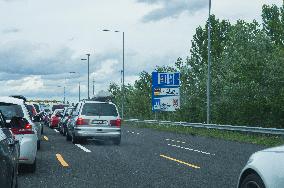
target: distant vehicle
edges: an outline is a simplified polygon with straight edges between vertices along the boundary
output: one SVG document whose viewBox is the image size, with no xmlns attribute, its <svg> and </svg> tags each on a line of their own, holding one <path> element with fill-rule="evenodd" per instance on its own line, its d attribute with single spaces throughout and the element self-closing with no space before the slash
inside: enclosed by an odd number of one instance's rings
<svg viewBox="0 0 284 188">
<path fill-rule="evenodd" d="M 50 129 L 51 128 L 58 128 L 60 120 L 62 117 L 63 109 L 55 109 L 52 115 L 51 116 L 49 124 Z"/>
<path fill-rule="evenodd" d="M 13 138 L 13 136 L 10 131 L 1 112 L 0 113 L 0 170 L 0 187 L 4 187 L 2 188 L 9 187 L 16 188 L 18 185 L 18 168 L 19 148 L 19 141 Z"/>
<path fill-rule="evenodd" d="M 63 108 L 70 106 L 68 105 L 60 104 L 56 104 L 52 106 L 52 112 L 54 112 L 54 110 L 59 109 L 65 109 Z"/>
<path fill-rule="evenodd" d="M 63 114 L 63 116 L 60 121 L 59 124 L 59 132 L 64 136 L 66 136 L 67 123 L 69 122 L 72 116 L 73 110 L 75 108 L 71 107 L 65 107 Z"/>
<path fill-rule="evenodd" d="M 36 169 L 36 156 L 37 150 L 40 146 L 40 139 L 37 133 L 37 129 L 35 125 L 32 121 L 29 115 L 23 100 L 15 98 L 9 97 L 0 97 L 0 110 L 3 114 L 6 120 L 7 126 L 10 127 L 13 134 L 18 141 L 19 139 L 20 150 L 19 163 L 27 165 L 29 171 L 34 172 Z"/>
<path fill-rule="evenodd" d="M 121 141 L 121 121 L 116 105 L 110 102 L 104 102 L 89 100 L 84 100 L 78 104 L 76 109 L 73 114 L 73 117 L 67 127 L 67 134 L 66 136 L 67 140 L 72 140 L 72 143 L 77 143 L 82 140 L 92 138 L 92 139 L 113 140 L 114 144 L 119 145 Z"/>
<path fill-rule="evenodd" d="M 281 146 L 267 149 L 254 153 L 249 159 L 246 165 L 242 171 L 240 177 L 239 176 L 238 188 L 280 188 L 284 187 L 284 145 Z"/>
</svg>

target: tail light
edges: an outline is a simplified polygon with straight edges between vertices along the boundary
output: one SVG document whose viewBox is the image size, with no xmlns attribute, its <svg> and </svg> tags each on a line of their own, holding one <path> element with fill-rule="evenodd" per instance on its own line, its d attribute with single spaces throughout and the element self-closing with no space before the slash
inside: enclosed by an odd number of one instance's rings
<svg viewBox="0 0 284 188">
<path fill-rule="evenodd" d="M 76 125 L 84 125 L 88 124 L 88 120 L 82 118 L 78 118 L 76 122 Z"/>
<path fill-rule="evenodd" d="M 34 134 L 34 131 L 32 129 L 32 125 L 28 124 L 25 124 L 27 125 L 23 125 L 25 126 L 21 128 L 12 128 L 11 130 L 14 135 L 25 134 Z"/>
<path fill-rule="evenodd" d="M 110 120 L 110 122 L 111 126 L 115 126 L 119 128 L 120 126 L 121 128 L 121 119 L 116 119 L 118 120 Z"/>
</svg>

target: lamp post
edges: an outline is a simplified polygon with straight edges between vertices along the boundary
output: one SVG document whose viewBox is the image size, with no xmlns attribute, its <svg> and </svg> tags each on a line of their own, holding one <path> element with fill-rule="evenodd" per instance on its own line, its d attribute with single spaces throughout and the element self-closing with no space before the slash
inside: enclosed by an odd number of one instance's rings
<svg viewBox="0 0 284 188">
<path fill-rule="evenodd" d="M 63 86 L 64 90 L 64 95 L 63 102 L 65 105 L 65 85 Z M 58 85 L 58 86 L 56 87 L 61 88 L 63 87 Z"/>
<path fill-rule="evenodd" d="M 85 54 L 87 55 L 87 59 L 83 59 L 80 60 L 86 61 L 87 60 L 88 64 L 88 99 L 90 99 L 90 95 L 89 90 L 90 86 L 89 88 L 90 82 L 90 78 L 89 80 L 90 76 L 90 67 L 89 62 L 90 54 Z"/>
<path fill-rule="evenodd" d="M 211 78 L 211 74 L 210 76 L 211 72 L 211 22 L 210 18 L 211 14 L 211 0 L 209 0 L 209 10 L 208 27 L 208 64 L 207 81 L 207 124 L 211 123 L 210 122 L 210 90 Z"/>
<path fill-rule="evenodd" d="M 125 35 L 123 31 L 122 34 L 122 38 L 123 42 L 122 46 L 123 48 L 123 52 L 122 56 L 123 54 L 122 70 L 122 91 L 123 95 L 122 98 L 122 102 L 121 106 L 122 110 L 121 109 L 122 113 L 122 120 L 124 117 L 124 109 L 125 93 Z M 105 29 L 102 31 L 106 32 L 110 32 L 112 30 Z M 118 30 L 113 31 L 117 33 L 120 32 L 122 32 Z"/>
</svg>

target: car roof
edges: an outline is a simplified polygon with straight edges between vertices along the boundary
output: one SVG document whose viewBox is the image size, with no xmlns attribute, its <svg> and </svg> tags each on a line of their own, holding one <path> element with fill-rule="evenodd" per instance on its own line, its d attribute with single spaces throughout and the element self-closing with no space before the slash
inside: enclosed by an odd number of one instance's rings
<svg viewBox="0 0 284 188">
<path fill-rule="evenodd" d="M 0 102 L 8 103 L 20 105 L 24 104 L 24 100 L 12 97 L 0 97 Z"/>
<path fill-rule="evenodd" d="M 83 103 L 100 103 L 113 104 L 114 106 L 114 103 L 110 102 L 105 102 L 92 100 L 84 100 Z"/>
</svg>

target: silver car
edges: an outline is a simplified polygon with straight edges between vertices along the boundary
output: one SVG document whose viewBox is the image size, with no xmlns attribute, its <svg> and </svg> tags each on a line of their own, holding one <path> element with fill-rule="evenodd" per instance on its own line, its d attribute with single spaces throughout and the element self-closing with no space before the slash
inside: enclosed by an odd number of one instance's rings
<svg viewBox="0 0 284 188">
<path fill-rule="evenodd" d="M 240 177 L 239 176 L 238 188 L 280 188 L 284 187 L 284 145 L 282 146 L 267 149 L 254 153 L 249 159 L 245 167 L 242 171 Z"/>
<path fill-rule="evenodd" d="M 78 104 L 76 109 L 73 114 L 73 117 L 70 122 L 67 126 L 67 134 L 66 136 L 67 140 L 72 140 L 72 143 L 77 143 L 83 139 L 87 139 L 89 138 L 93 139 L 108 140 L 113 140 L 114 144 L 119 145 L 121 141 L 121 119 L 118 112 L 116 105 L 110 102 L 103 102 L 88 100 L 84 100 Z"/>
<path fill-rule="evenodd" d="M 36 168 L 36 162 L 37 144 L 39 139 L 37 135 L 37 130 L 29 115 L 23 100 L 10 97 L 0 97 L 0 109 L 3 114 L 5 118 L 7 123 L 10 124 L 12 132 L 15 136 L 15 139 L 19 141 L 20 149 L 19 163 L 28 165 L 28 171 L 34 172 Z"/>
</svg>

